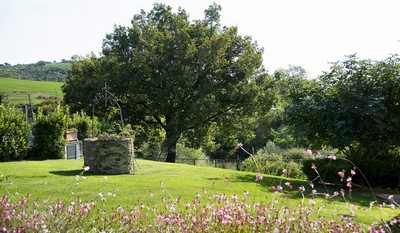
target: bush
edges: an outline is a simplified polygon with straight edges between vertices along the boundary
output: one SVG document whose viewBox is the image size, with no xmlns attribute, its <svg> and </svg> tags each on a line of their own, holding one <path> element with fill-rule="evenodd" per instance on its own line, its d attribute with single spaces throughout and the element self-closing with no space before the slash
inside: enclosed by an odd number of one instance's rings
<svg viewBox="0 0 400 233">
<path fill-rule="evenodd" d="M 278 176 L 282 175 L 284 169 L 287 169 L 287 176 L 291 178 L 297 178 L 301 179 L 306 177 L 302 171 L 302 164 L 291 160 L 284 159 L 281 155 L 273 154 L 258 154 L 253 157 L 257 161 L 258 169 L 252 158 L 252 157 L 247 158 L 246 160 L 242 162 L 240 166 L 240 170 L 244 171 L 257 172 Z"/>
<path fill-rule="evenodd" d="M 288 160 L 299 161 L 307 158 L 309 155 L 306 154 L 304 149 L 302 148 L 290 148 L 292 149 L 283 150 L 281 154 L 284 159 Z"/>
<path fill-rule="evenodd" d="M 25 120 L 24 114 L 12 107 L 7 107 L 0 104 L 0 161 L 5 161 L 20 160 L 26 157 L 28 148 L 29 131 L 29 127 Z"/>
<path fill-rule="evenodd" d="M 57 107 L 55 111 L 48 115 L 44 115 L 40 108 L 36 117 L 36 121 L 33 127 L 32 133 L 34 137 L 33 145 L 34 157 L 31 159 L 59 159 L 64 157 L 65 153 L 65 149 L 66 141 L 64 137 L 64 134 L 67 127 L 67 117 L 60 107 Z"/>
<path fill-rule="evenodd" d="M 310 180 L 316 179 L 317 175 L 313 169 L 311 169 L 312 164 L 315 165 L 324 182 L 329 183 L 338 184 L 342 183 L 338 174 L 338 173 L 344 169 L 346 178 L 350 173 L 350 169 L 353 169 L 355 164 L 357 166 L 356 175 L 351 178 L 353 183 L 365 186 L 369 184 L 374 187 L 393 188 L 397 188 L 400 183 L 400 179 L 398 172 L 400 169 L 400 158 L 394 158 L 370 159 L 354 158 L 350 160 L 344 159 L 331 160 L 327 158 L 321 159 L 311 159 L 303 161 L 303 171 Z M 362 175 L 361 171 L 365 175 L 365 179 Z"/>
<path fill-rule="evenodd" d="M 91 117 L 87 116 L 85 112 L 79 112 L 81 113 L 77 113 L 73 114 L 72 119 L 72 126 L 69 127 L 75 127 L 78 131 L 78 138 L 79 140 L 83 140 L 86 138 L 90 138 L 92 135 L 92 121 Z M 96 117 L 93 122 L 94 129 L 94 133 L 99 132 L 99 123 Z"/>
</svg>

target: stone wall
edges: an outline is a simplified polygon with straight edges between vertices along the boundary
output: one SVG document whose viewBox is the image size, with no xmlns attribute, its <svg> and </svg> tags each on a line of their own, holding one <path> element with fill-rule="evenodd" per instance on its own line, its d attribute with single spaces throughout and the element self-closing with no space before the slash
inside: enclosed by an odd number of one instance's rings
<svg viewBox="0 0 400 233">
<path fill-rule="evenodd" d="M 84 139 L 83 146 L 84 166 L 90 166 L 89 172 L 97 174 L 134 174 L 133 157 L 133 144 L 131 138 L 125 138 L 113 137 L 108 137 L 90 138 Z"/>
</svg>

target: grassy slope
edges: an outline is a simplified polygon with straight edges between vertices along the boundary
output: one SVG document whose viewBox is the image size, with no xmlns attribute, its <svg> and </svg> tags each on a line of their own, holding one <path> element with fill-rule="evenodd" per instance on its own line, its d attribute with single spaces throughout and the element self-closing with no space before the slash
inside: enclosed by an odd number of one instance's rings
<svg viewBox="0 0 400 233">
<path fill-rule="evenodd" d="M 209 193 L 227 194 L 229 196 L 236 193 L 241 199 L 244 191 L 251 192 L 251 202 L 261 202 L 266 203 L 276 199 L 290 208 L 298 208 L 299 203 L 303 200 L 297 188 L 301 185 L 307 185 L 304 181 L 292 180 L 294 188 L 291 190 L 285 187 L 284 194 L 278 194 L 273 192 L 270 187 L 280 183 L 281 177 L 265 176 L 261 185 L 254 182 L 255 174 L 244 172 L 206 167 L 164 163 L 142 160 L 137 160 L 135 175 L 100 175 L 84 174 L 84 179 L 80 178 L 78 185 L 75 177 L 82 172 L 83 160 L 50 160 L 46 161 L 29 161 L 0 163 L 0 175 L 7 176 L 7 182 L 3 182 L 0 187 L 0 196 L 5 194 L 15 198 L 19 195 L 31 194 L 33 199 L 42 200 L 48 198 L 52 201 L 60 200 L 65 201 L 76 201 L 77 195 L 87 201 L 99 198 L 99 193 L 105 195 L 109 192 L 115 193 L 116 188 L 120 190 L 116 197 L 108 197 L 107 202 L 107 207 L 112 208 L 119 206 L 130 208 L 136 204 L 141 203 L 152 205 L 159 202 L 162 197 L 181 198 L 182 202 L 192 202 L 197 192 L 205 196 L 204 190 L 209 190 Z M 366 192 L 353 192 L 351 203 L 355 205 L 356 215 L 356 221 L 369 224 L 382 218 L 387 220 L 395 216 L 396 210 L 374 208 L 368 209 L 369 202 L 373 200 L 371 195 Z M 327 208 L 320 212 L 328 217 L 332 214 L 338 215 L 350 213 L 350 205 L 343 203 L 343 199 L 337 198 L 327 201 L 323 197 L 315 199 L 320 206 L 328 203 Z M 164 186 L 160 187 L 160 181 L 163 181 Z M 12 186 L 6 183 L 12 181 Z M 304 199 L 306 204 L 310 199 Z M 169 191 L 163 193 L 164 188 Z M 154 194 L 154 197 L 150 197 L 150 193 Z M 225 182 L 225 178 L 230 182 Z M 215 186 L 211 186 L 214 181 Z"/>
<path fill-rule="evenodd" d="M 28 94 L 30 94 L 33 104 L 39 103 L 43 100 L 37 98 L 39 95 L 47 97 L 52 96 L 61 99 L 63 95 L 61 89 L 63 83 L 59 82 L 37 81 L 23 80 L 8 78 L 0 78 L 0 92 L 5 92 L 6 96 L 7 96 L 6 101 L 12 104 L 28 104 L 29 102 Z"/>
</svg>

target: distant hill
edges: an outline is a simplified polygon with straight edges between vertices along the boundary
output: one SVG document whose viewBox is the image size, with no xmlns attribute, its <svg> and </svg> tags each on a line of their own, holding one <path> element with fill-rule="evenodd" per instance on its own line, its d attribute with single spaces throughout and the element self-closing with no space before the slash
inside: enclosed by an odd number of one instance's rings
<svg viewBox="0 0 400 233">
<path fill-rule="evenodd" d="M 63 59 L 62 62 L 52 62 L 40 61 L 36 63 L 32 64 L 22 64 L 12 65 L 7 63 L 3 64 L 0 64 L 0 78 L 10 78 L 26 80 L 41 81 L 47 81 L 64 82 L 68 74 L 71 69 L 71 63 L 68 61 Z"/>
</svg>

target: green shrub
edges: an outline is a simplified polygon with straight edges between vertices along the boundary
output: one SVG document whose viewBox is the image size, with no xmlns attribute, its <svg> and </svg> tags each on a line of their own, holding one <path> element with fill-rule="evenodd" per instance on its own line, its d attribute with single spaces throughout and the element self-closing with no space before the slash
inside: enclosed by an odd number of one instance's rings
<svg viewBox="0 0 400 233">
<path fill-rule="evenodd" d="M 72 126 L 69 126 L 75 128 L 78 130 L 78 139 L 80 140 L 84 140 L 85 138 L 89 138 L 92 136 L 92 121 L 91 117 L 86 115 L 86 113 L 82 111 L 83 112 L 73 114 L 72 119 Z M 94 132 L 93 133 L 98 133 L 99 131 L 99 123 L 97 119 L 98 118 L 94 118 L 93 124 L 94 130 L 93 128 Z"/>
<path fill-rule="evenodd" d="M 268 141 L 264 147 L 258 150 L 256 154 L 279 154 L 284 150 L 276 146 L 276 145 L 273 141 Z"/>
<path fill-rule="evenodd" d="M 309 155 L 306 154 L 304 149 L 302 148 L 290 148 L 292 149 L 283 150 L 281 154 L 284 159 L 286 160 L 290 160 L 299 161 L 307 158 Z"/>
<path fill-rule="evenodd" d="M 28 147 L 29 127 L 25 120 L 24 114 L 12 107 L 7 107 L 0 104 L 0 161 L 6 161 L 19 160 L 25 158 L 27 153 Z"/>
<path fill-rule="evenodd" d="M 32 133 L 34 137 L 33 144 L 33 148 L 34 154 L 32 159 L 59 159 L 64 157 L 65 153 L 65 149 L 66 141 L 64 136 L 67 126 L 67 116 L 63 110 L 59 107 L 57 107 L 54 112 L 48 115 L 44 115 L 41 109 L 39 109 L 34 126 L 33 125 Z"/>
<path fill-rule="evenodd" d="M 400 158 L 392 158 L 372 159 L 354 158 L 350 160 L 342 159 L 332 160 L 327 158 L 321 159 L 309 159 L 303 161 L 303 171 L 310 180 L 314 180 L 317 176 L 316 172 L 311 167 L 313 163 L 316 166 L 317 170 L 320 174 L 324 182 L 329 183 L 338 184 L 342 183 L 338 174 L 338 173 L 344 169 L 346 178 L 350 173 L 350 169 L 354 168 L 354 164 L 357 166 L 356 175 L 352 177 L 352 182 L 356 184 L 366 186 L 369 184 L 374 187 L 395 188 L 400 184 L 400 178 L 399 174 L 400 168 Z M 365 179 L 362 175 L 361 171 L 365 175 Z"/>
<path fill-rule="evenodd" d="M 256 165 L 252 157 L 250 157 L 243 161 L 240 166 L 240 170 L 245 171 L 255 172 L 259 172 L 272 175 L 279 176 L 283 175 L 283 170 L 287 168 L 287 172 L 286 176 L 293 178 L 297 178 L 301 179 L 306 177 L 302 171 L 302 164 L 291 160 L 284 159 L 281 155 L 273 154 L 258 154 L 254 156 L 254 158 L 258 164 Z"/>
</svg>

